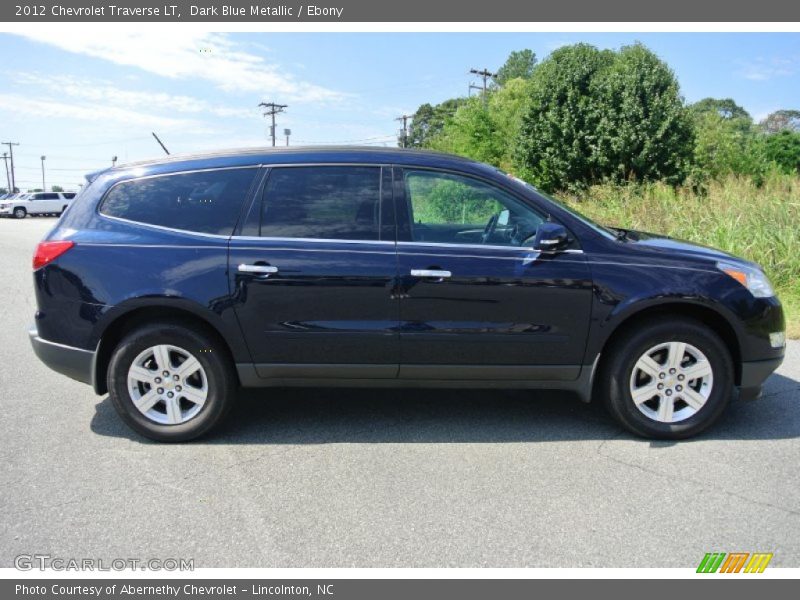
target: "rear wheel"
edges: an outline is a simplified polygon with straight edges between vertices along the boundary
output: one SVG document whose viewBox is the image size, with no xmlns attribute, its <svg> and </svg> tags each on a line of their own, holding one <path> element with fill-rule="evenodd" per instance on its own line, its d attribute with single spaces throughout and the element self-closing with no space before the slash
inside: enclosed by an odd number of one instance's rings
<svg viewBox="0 0 800 600">
<path fill-rule="evenodd" d="M 27 213 L 26 209 L 23 207 L 16 207 L 13 212 L 13 214 L 14 218 L 19 219 L 23 219 L 26 217 Z"/>
<path fill-rule="evenodd" d="M 234 401 L 236 389 L 236 379 L 225 349 L 211 335 L 181 323 L 169 322 L 152 324 L 136 330 L 124 338 L 114 351 L 109 366 L 107 380 L 109 393 L 115 408 L 123 420 L 138 433 L 157 441 L 178 442 L 194 439 L 206 433 L 223 419 Z"/>
<path fill-rule="evenodd" d="M 666 439 L 680 439 L 695 435 L 710 426 L 720 417 L 732 395 L 734 373 L 732 360 L 726 346 L 714 332 L 698 321 L 686 319 L 674 320 L 667 318 L 658 323 L 651 323 L 627 331 L 611 346 L 609 358 L 600 375 L 600 383 L 606 406 L 612 415 L 627 429 L 643 437 Z"/>
</svg>

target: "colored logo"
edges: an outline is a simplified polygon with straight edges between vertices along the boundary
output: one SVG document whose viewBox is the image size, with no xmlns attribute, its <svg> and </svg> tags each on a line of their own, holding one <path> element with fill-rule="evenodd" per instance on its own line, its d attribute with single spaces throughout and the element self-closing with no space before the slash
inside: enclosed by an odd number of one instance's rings
<svg viewBox="0 0 800 600">
<path fill-rule="evenodd" d="M 773 553 L 706 553 L 699 565 L 696 572 L 699 573 L 763 573 L 766 568 L 773 557 Z"/>
</svg>

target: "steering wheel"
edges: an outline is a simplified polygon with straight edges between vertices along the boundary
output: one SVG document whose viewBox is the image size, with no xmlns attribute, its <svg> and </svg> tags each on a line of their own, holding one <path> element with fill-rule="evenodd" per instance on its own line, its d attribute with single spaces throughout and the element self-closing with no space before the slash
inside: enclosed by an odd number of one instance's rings
<svg viewBox="0 0 800 600">
<path fill-rule="evenodd" d="M 492 215 L 486 225 L 482 234 L 482 244 L 486 244 L 494 233 L 498 223 L 499 217 L 499 213 L 495 213 L 497 214 Z"/>
</svg>

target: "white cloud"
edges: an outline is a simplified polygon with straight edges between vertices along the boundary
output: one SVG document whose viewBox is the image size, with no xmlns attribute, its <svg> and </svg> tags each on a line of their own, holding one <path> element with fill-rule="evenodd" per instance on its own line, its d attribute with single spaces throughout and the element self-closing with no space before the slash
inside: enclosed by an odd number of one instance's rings
<svg viewBox="0 0 800 600">
<path fill-rule="evenodd" d="M 796 74 L 800 68 L 800 57 L 774 57 L 770 58 L 758 58 L 754 60 L 740 63 L 740 67 L 739 74 L 745 78 L 754 81 L 764 81 L 780 77 L 788 77 Z"/>
<path fill-rule="evenodd" d="M 92 35 L 51 35 L 33 28 L 19 34 L 31 40 L 52 45 L 67 51 L 102 59 L 116 64 L 135 67 L 156 75 L 172 79 L 205 81 L 224 91 L 256 93 L 265 100 L 277 99 L 294 102 L 327 102 L 342 99 L 345 94 L 301 80 L 268 62 L 261 56 L 246 50 L 246 45 L 234 42 L 228 34 L 216 33 L 201 33 L 175 28 L 166 36 L 160 31 L 121 31 L 117 29 L 93 31 Z"/>
<path fill-rule="evenodd" d="M 30 72 L 13 74 L 12 78 L 15 83 L 27 87 L 35 86 L 47 90 L 57 97 L 69 97 L 84 101 L 95 102 L 129 109 L 156 108 L 180 113 L 199 114 L 203 113 L 225 118 L 231 117 L 253 119 L 261 116 L 256 106 L 249 109 L 218 105 L 213 105 L 204 100 L 182 95 L 173 95 L 162 92 L 148 91 L 137 91 L 120 88 L 99 80 L 83 79 L 67 75 L 45 75 Z"/>
<path fill-rule="evenodd" d="M 160 116 L 138 111 L 100 104 L 72 104 L 60 101 L 36 99 L 26 95 L 0 93 L 0 110 L 25 116 L 31 116 L 41 119 L 51 118 L 74 119 L 95 123 L 102 122 L 108 125 L 114 124 L 160 130 L 184 130 L 196 133 L 212 131 L 202 123 L 195 120 Z"/>
</svg>

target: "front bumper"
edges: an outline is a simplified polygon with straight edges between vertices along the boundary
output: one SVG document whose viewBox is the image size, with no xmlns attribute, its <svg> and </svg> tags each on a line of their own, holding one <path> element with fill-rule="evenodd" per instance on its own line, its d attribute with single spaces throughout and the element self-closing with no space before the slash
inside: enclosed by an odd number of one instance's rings
<svg viewBox="0 0 800 600">
<path fill-rule="evenodd" d="M 740 398 L 747 400 L 758 398 L 761 394 L 763 382 L 780 366 L 783 361 L 783 356 L 766 360 L 742 362 L 741 372 Z"/>
<path fill-rule="evenodd" d="M 39 337 L 37 329 L 33 328 L 29 330 L 29 337 L 34 351 L 38 358 L 47 366 L 53 370 L 75 380 L 91 385 L 93 384 L 96 352 L 73 347 L 45 340 Z"/>
</svg>

